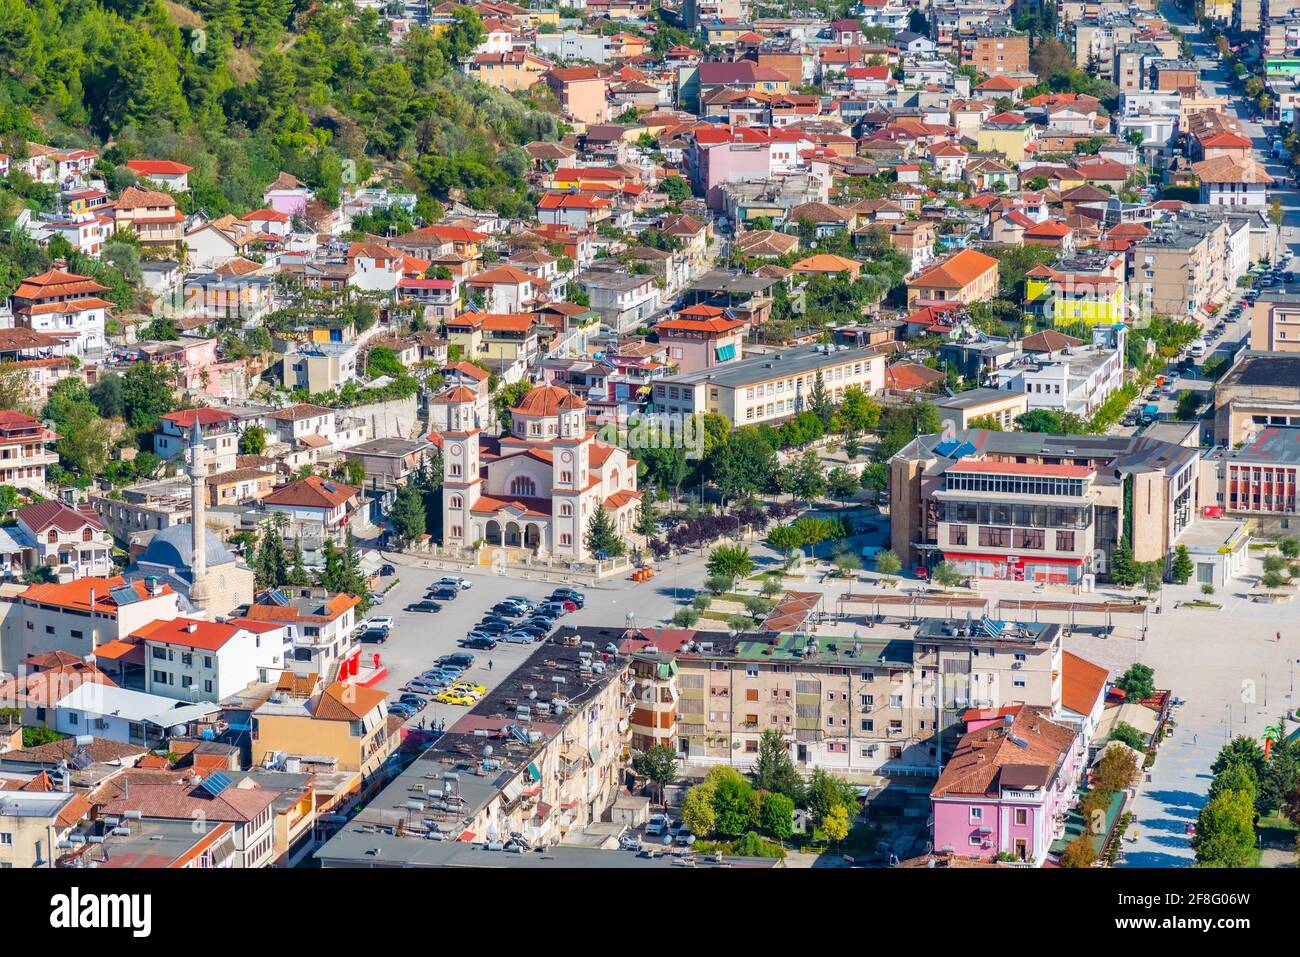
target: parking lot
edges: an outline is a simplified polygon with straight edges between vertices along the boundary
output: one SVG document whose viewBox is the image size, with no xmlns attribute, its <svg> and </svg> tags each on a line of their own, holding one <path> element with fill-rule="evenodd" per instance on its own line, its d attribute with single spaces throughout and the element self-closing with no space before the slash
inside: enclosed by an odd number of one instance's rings
<svg viewBox="0 0 1300 957">
<path fill-rule="evenodd" d="M 454 572 L 422 567 L 422 562 L 388 554 L 385 559 L 395 562 L 397 583 L 387 593 L 382 603 L 370 609 L 369 616 L 389 616 L 394 620 L 387 643 L 363 645 L 367 664 L 372 653 L 378 653 L 388 674 L 374 686 L 390 693 L 396 702 L 401 688 L 411 679 L 433 666 L 438 657 L 467 650 L 475 656 L 474 664 L 462 677 L 490 689 L 531 655 L 537 646 L 500 642 L 493 651 L 462 649 L 457 645 L 496 603 L 511 594 L 538 601 L 549 597 L 557 585 L 496 575 L 486 569 L 481 573 Z M 658 577 L 642 584 L 616 578 L 592 588 L 580 588 L 587 598 L 584 608 L 558 619 L 560 624 L 623 625 L 630 611 L 638 625 L 663 625 L 704 579 L 703 556 L 687 556 L 665 562 Z M 448 573 L 464 577 L 472 586 L 452 601 L 443 601 L 440 613 L 405 612 L 406 605 L 423 600 L 431 584 Z M 424 711 L 407 721 L 411 726 L 441 720 L 450 725 L 469 709 L 465 707 L 432 702 Z"/>
</svg>

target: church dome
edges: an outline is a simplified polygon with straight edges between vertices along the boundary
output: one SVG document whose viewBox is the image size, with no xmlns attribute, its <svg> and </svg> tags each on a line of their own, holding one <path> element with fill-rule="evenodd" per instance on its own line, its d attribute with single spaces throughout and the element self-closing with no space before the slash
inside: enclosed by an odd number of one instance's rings
<svg viewBox="0 0 1300 957">
<path fill-rule="evenodd" d="M 140 558 L 140 562 L 160 565 L 177 569 L 191 569 L 191 525 L 185 524 L 170 527 L 157 532 Z M 205 543 L 206 563 L 209 568 L 235 562 L 235 557 L 227 548 L 218 535 L 205 528 Z"/>
<path fill-rule="evenodd" d="M 531 390 L 524 396 L 519 405 L 510 411 L 527 416 L 553 416 L 564 410 L 580 410 L 586 408 L 586 402 L 578 396 L 558 386 L 540 386 Z"/>
</svg>

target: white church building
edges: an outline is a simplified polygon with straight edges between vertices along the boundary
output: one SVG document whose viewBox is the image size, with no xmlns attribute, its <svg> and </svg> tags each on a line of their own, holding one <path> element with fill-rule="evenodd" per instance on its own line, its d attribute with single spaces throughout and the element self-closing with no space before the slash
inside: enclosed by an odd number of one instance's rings
<svg viewBox="0 0 1300 957">
<path fill-rule="evenodd" d="M 589 522 L 598 507 L 608 512 L 619 535 L 631 534 L 639 513 L 641 493 L 637 489 L 636 463 L 624 449 L 599 441 L 587 426 L 586 401 L 557 386 L 542 386 L 532 389 L 512 411 L 511 431 L 499 437 L 484 436 L 478 428 L 472 395 L 448 404 L 449 429 L 444 433 L 444 543 L 450 547 L 470 547 L 481 544 L 527 549 L 537 556 L 577 560 L 591 559 L 584 542 Z"/>
</svg>

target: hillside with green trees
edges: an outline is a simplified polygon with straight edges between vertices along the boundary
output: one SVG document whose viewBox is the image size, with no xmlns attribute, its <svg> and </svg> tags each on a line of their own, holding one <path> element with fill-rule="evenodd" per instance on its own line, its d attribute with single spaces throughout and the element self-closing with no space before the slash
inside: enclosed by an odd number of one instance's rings
<svg viewBox="0 0 1300 957">
<path fill-rule="evenodd" d="M 508 215 L 527 214 L 533 201 L 522 180 L 530 162 L 523 143 L 556 138 L 562 129 L 545 89 L 511 96 L 465 77 L 457 68 L 484 37 L 479 15 L 469 7 L 457 8 L 454 23 L 439 32 L 417 26 L 398 46 L 391 43 L 375 9 L 361 10 L 343 0 L 0 0 L 0 151 L 22 160 L 30 143 L 95 149 L 102 155 L 96 171 L 114 191 L 135 181 L 125 161 L 137 158 L 170 159 L 191 165 L 190 192 L 176 197 L 183 212 L 201 208 L 213 217 L 259 208 L 265 188 L 282 169 L 305 182 L 326 205 L 337 204 L 341 188 L 379 174 L 386 183 L 418 194 L 417 217 L 432 221 L 449 197 Z M 55 190 L 15 172 L 0 190 L 0 227 L 7 226 L 24 206 L 36 211 L 54 208 Z M 47 264 L 42 251 L 18 242 L 0 249 L 0 295 L 11 292 L 15 279 Z"/>
</svg>

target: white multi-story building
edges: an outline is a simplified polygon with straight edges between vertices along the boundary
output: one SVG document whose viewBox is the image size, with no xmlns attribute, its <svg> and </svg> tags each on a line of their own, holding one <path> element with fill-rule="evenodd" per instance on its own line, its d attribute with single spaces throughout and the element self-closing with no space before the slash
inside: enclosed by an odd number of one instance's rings
<svg viewBox="0 0 1300 957">
<path fill-rule="evenodd" d="M 316 589 L 307 589 L 305 594 L 287 595 L 282 591 L 268 593 L 250 605 L 247 614 L 230 622 L 251 631 L 268 623 L 283 627 L 285 634 L 283 638 L 292 644 L 292 669 L 326 675 L 332 666 L 356 646 L 352 634 L 357 623 L 356 610 L 360 598 L 342 593 L 331 595 Z"/>
<path fill-rule="evenodd" d="M 56 440 L 58 436 L 33 417 L 14 410 L 0 410 L 0 485 L 7 485 L 42 493 L 46 491 L 45 476 L 47 466 L 59 463 L 58 453 L 45 447 L 47 443 Z"/>
<path fill-rule="evenodd" d="M 1085 418 L 1091 416 L 1111 394 L 1124 384 L 1124 366 L 1127 329 L 1123 324 L 1099 324 L 1093 327 L 1092 347 L 1074 347 L 1055 353 L 1031 354 L 993 373 L 997 388 L 1027 395 L 1030 409 L 1045 409 L 1071 413 Z"/>
<path fill-rule="evenodd" d="M 45 566 L 64 579 L 108 575 L 113 569 L 110 553 L 113 543 L 105 525 L 94 511 L 73 508 L 58 500 L 48 500 L 20 508 L 17 513 L 17 537 L 29 552 L 28 566 Z"/>
<path fill-rule="evenodd" d="M 150 623 L 132 635 L 145 645 L 145 674 L 147 691 L 188 701 L 221 701 L 253 683 L 277 680 L 292 652 L 292 642 L 285 627 L 273 622 L 210 622 L 186 617 Z"/>
<path fill-rule="evenodd" d="M 178 594 L 167 585 L 154 580 L 127 581 L 122 575 L 109 578 L 85 576 L 65 583 L 31 585 L 17 598 L 21 609 L 21 631 L 17 650 L 20 658 L 59 650 L 85 656 L 155 620 L 167 620 L 179 616 Z"/>
</svg>

